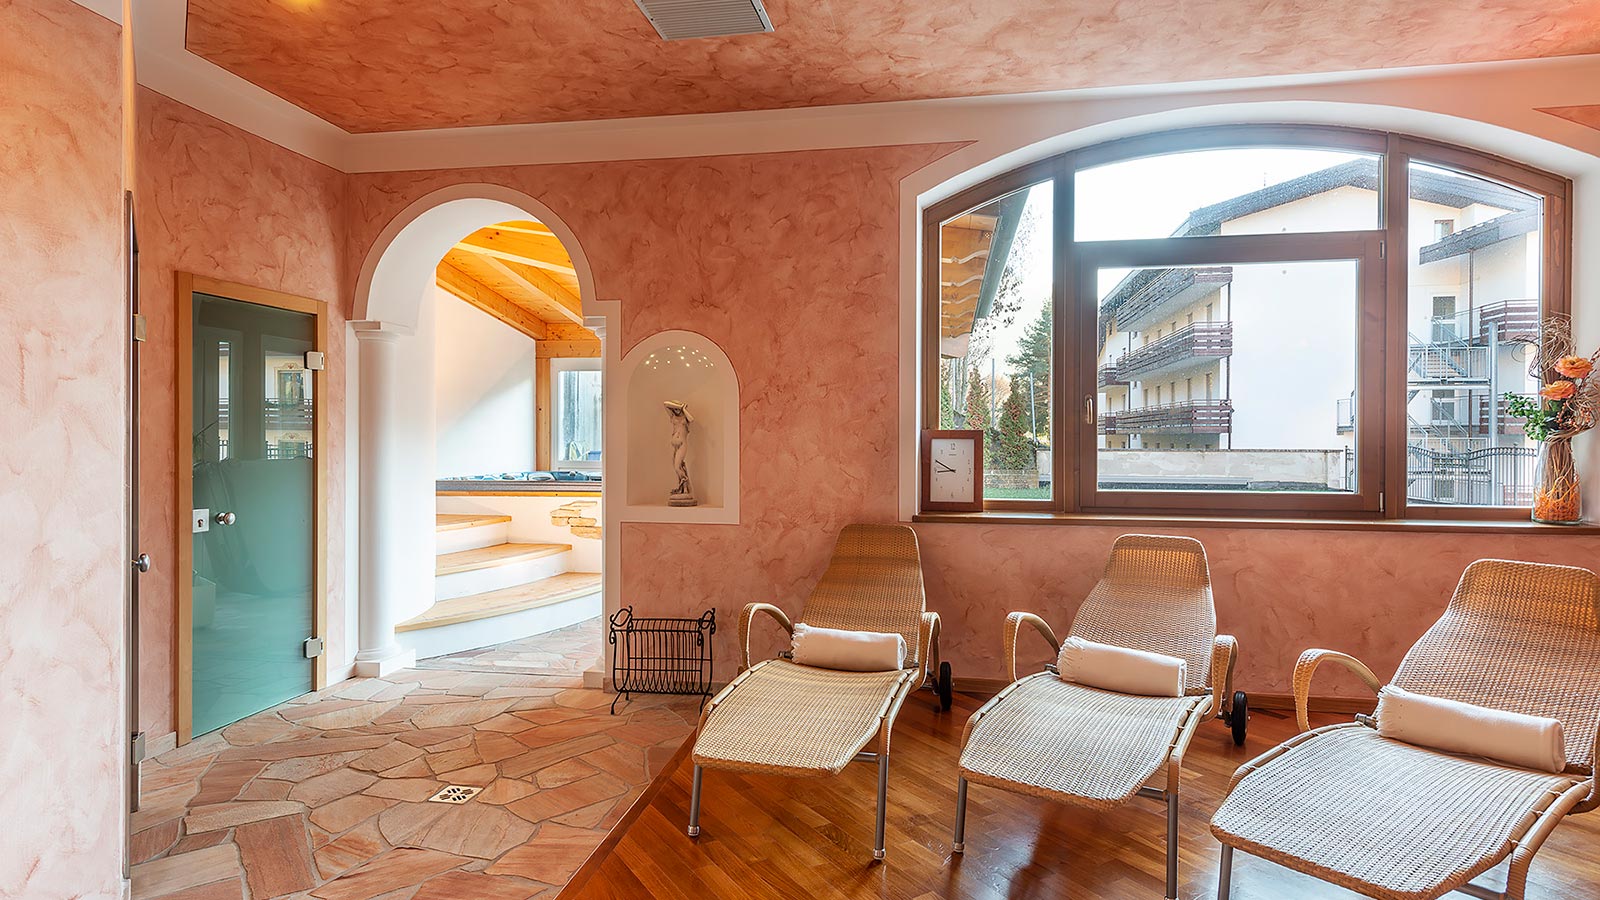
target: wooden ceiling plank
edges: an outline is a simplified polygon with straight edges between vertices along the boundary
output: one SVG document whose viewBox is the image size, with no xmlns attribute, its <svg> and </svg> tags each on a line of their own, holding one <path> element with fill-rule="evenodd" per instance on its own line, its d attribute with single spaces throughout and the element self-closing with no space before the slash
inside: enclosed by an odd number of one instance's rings
<svg viewBox="0 0 1600 900">
<path fill-rule="evenodd" d="M 547 323 L 581 323 L 581 308 L 576 307 L 577 296 L 559 289 L 559 284 L 552 289 L 547 279 L 542 279 L 536 270 L 497 258 L 459 249 L 459 244 L 445 259 L 478 281 L 525 309 L 536 318 Z"/>
<path fill-rule="evenodd" d="M 522 307 L 472 277 L 447 261 L 441 261 L 436 270 L 436 283 L 448 292 L 498 320 L 537 341 L 545 341 L 549 334 L 547 324 Z"/>
</svg>

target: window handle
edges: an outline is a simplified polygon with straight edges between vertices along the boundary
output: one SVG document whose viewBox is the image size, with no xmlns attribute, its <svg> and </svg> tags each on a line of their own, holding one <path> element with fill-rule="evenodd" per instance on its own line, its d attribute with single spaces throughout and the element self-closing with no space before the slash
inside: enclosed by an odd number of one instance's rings
<svg viewBox="0 0 1600 900">
<path fill-rule="evenodd" d="M 1084 420 L 1085 424 L 1091 426 L 1095 425 L 1095 398 L 1093 394 L 1085 395 L 1084 402 Z"/>
</svg>

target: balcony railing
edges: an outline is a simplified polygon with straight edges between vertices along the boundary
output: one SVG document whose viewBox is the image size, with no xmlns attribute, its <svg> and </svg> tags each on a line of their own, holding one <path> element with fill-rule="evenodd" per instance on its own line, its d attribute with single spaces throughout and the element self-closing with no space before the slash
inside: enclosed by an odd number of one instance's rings
<svg viewBox="0 0 1600 900">
<path fill-rule="evenodd" d="M 1336 399 L 1336 433 L 1341 434 L 1351 433 L 1354 429 L 1354 403 L 1353 398 Z"/>
<path fill-rule="evenodd" d="M 1131 409 L 1099 415 L 1098 433 L 1104 435 L 1144 433 L 1179 434 L 1221 434 L 1230 432 L 1232 405 L 1229 400 L 1200 400 Z"/>
<path fill-rule="evenodd" d="M 1530 447 L 1489 447 L 1461 452 L 1440 452 L 1412 443 L 1407 448 L 1407 497 L 1411 502 L 1471 505 L 1526 506 L 1532 504 L 1534 464 L 1537 451 Z"/>
<path fill-rule="evenodd" d="M 1108 332 L 1107 321 L 1114 318 L 1118 330 L 1127 331 L 1140 330 L 1140 326 L 1154 320 L 1167 310 L 1188 304 L 1232 282 L 1233 270 L 1231 266 L 1212 267 L 1148 269 L 1133 273 L 1102 302 L 1100 335 L 1102 340 Z"/>
<path fill-rule="evenodd" d="M 1124 354 L 1110 366 L 1122 382 L 1146 377 L 1180 368 L 1203 360 L 1224 358 L 1231 355 L 1233 347 L 1232 322 L 1202 322 L 1189 325 L 1171 334 Z"/>
<path fill-rule="evenodd" d="M 1537 340 L 1540 330 L 1539 299 L 1509 299 L 1486 304 L 1477 310 L 1479 326 L 1477 330 L 1485 339 L 1492 334 L 1502 341 L 1515 340 Z"/>
<path fill-rule="evenodd" d="M 1487 346 L 1452 342 L 1426 342 L 1412 333 L 1409 337 L 1407 381 L 1413 384 L 1446 384 L 1468 382 L 1488 383 L 1492 364 Z M 1433 334 L 1437 340 L 1442 333 L 1436 327 Z"/>
</svg>

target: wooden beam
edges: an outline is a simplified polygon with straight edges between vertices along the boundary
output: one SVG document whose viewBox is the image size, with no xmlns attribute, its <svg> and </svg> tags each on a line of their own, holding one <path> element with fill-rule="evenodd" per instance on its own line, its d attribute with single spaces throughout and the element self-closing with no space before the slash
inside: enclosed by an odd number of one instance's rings
<svg viewBox="0 0 1600 900">
<path fill-rule="evenodd" d="M 464 239 L 456 246 L 503 259 L 547 269 L 571 276 L 576 274 L 569 254 L 558 238 L 553 235 L 541 235 L 516 232 L 494 227 L 478 230 Z"/>
<path fill-rule="evenodd" d="M 504 260 L 493 254 L 482 254 L 471 248 L 458 244 L 455 249 L 466 251 L 456 258 L 462 270 L 508 299 L 513 299 L 535 316 L 546 322 L 567 322 L 579 325 L 582 321 L 581 304 L 576 296 L 558 283 L 545 272 L 517 263 Z"/>
<path fill-rule="evenodd" d="M 541 360 L 555 358 L 599 358 L 601 354 L 601 342 L 597 340 L 591 341 L 561 341 L 545 340 L 536 343 L 536 358 Z"/>
<path fill-rule="evenodd" d="M 538 341 L 546 340 L 548 334 L 547 324 L 523 307 L 509 300 L 500 294 L 449 263 L 442 261 L 436 269 L 436 282 L 443 289 L 505 324 Z"/>
</svg>

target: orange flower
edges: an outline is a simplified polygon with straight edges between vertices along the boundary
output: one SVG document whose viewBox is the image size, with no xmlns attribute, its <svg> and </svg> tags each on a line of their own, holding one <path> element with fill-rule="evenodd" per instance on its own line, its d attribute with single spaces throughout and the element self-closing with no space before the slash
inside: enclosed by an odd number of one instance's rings
<svg viewBox="0 0 1600 900">
<path fill-rule="evenodd" d="M 1559 380 L 1546 385 L 1541 391 L 1541 396 L 1553 400 L 1565 400 L 1572 397 L 1576 392 L 1577 388 L 1573 382 L 1565 380 Z"/>
<path fill-rule="evenodd" d="M 1580 379 L 1587 377 L 1593 369 L 1593 364 L 1589 359 L 1577 356 L 1568 356 L 1560 359 L 1554 366 L 1556 371 L 1567 378 Z"/>
</svg>

